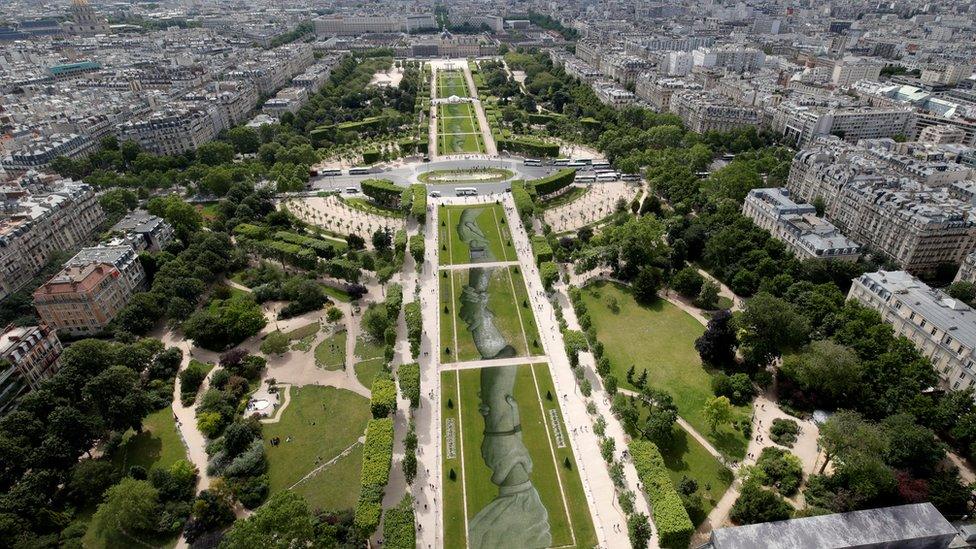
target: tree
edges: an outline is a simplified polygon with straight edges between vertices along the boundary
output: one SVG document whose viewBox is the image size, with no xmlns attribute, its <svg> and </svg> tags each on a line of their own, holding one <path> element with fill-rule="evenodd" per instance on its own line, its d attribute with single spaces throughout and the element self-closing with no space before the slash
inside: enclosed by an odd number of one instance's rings
<svg viewBox="0 0 976 549">
<path fill-rule="evenodd" d="M 896 469 L 910 471 L 914 476 L 928 477 L 932 475 L 938 465 L 946 458 L 946 448 L 936 437 L 934 432 L 926 427 L 919 424 L 915 417 L 907 413 L 902 413 L 885 418 L 881 424 L 882 432 L 887 441 L 883 458 L 886 464 Z"/>
<path fill-rule="evenodd" d="M 652 530 L 649 523 L 648 517 L 642 513 L 636 513 L 630 515 L 627 522 L 629 539 L 632 547 L 639 548 L 646 547 L 652 535 Z"/>
<path fill-rule="evenodd" d="M 261 547 L 269 549 L 286 549 L 313 545 L 315 540 L 315 525 L 313 517 L 304 498 L 292 491 L 284 490 L 276 493 L 249 517 L 235 522 L 223 541 L 229 547 Z"/>
<path fill-rule="evenodd" d="M 108 488 L 118 481 L 117 467 L 107 460 L 84 459 L 71 469 L 71 476 L 67 486 L 71 497 L 75 501 L 84 505 L 101 501 L 104 493 Z"/>
<path fill-rule="evenodd" d="M 349 249 L 354 250 L 361 250 L 365 248 L 365 240 L 358 235 L 354 234 L 350 234 L 346 236 L 346 241 Z"/>
<path fill-rule="evenodd" d="M 219 141 L 213 141 L 200 145 L 197 149 L 197 157 L 200 162 L 209 166 L 215 166 L 233 161 L 234 155 L 234 149 L 230 144 Z"/>
<path fill-rule="evenodd" d="M 820 469 L 821 475 L 832 460 L 845 460 L 860 454 L 872 456 L 881 456 L 886 450 L 886 442 L 879 428 L 865 420 L 856 412 L 841 410 L 834 414 L 820 428 L 819 445 L 824 450 L 825 458 Z"/>
<path fill-rule="evenodd" d="M 173 226 L 175 234 L 184 242 L 188 242 L 191 235 L 199 230 L 202 224 L 202 217 L 195 207 L 185 201 L 176 194 L 171 194 L 164 197 L 156 197 L 149 200 L 147 204 L 147 209 L 150 213 L 162 217 Z"/>
<path fill-rule="evenodd" d="M 802 389 L 813 393 L 823 405 L 833 407 L 849 401 L 859 392 L 865 370 L 855 353 L 848 348 L 828 340 L 819 340 L 813 342 L 798 353 L 784 357 L 780 373 L 787 378 L 792 380 Z"/>
<path fill-rule="evenodd" d="M 198 310 L 183 323 L 184 333 L 202 347 L 218 350 L 237 344 L 260 331 L 268 323 L 259 306 L 248 296 L 237 296 L 216 303 L 207 308 Z"/>
<path fill-rule="evenodd" d="M 703 407 L 702 413 L 712 432 L 715 432 L 719 426 L 730 423 L 732 419 L 732 408 L 730 400 L 724 396 L 720 396 L 709 399 Z"/>
<path fill-rule="evenodd" d="M 127 477 L 106 491 L 104 502 L 99 505 L 91 523 L 91 528 L 101 536 L 127 535 L 151 533 L 155 528 L 159 510 L 159 502 L 158 491 L 147 481 Z"/>
<path fill-rule="evenodd" d="M 745 482 L 738 498 L 732 508 L 730 514 L 730 518 L 735 524 L 744 525 L 789 519 L 794 509 L 788 502 L 778 495 L 761 487 L 758 482 Z"/>
<path fill-rule="evenodd" d="M 712 310 L 716 308 L 719 299 L 720 291 L 719 285 L 710 280 L 704 282 L 698 295 L 694 302 L 695 305 L 706 310 Z"/>
<path fill-rule="evenodd" d="M 234 147 L 239 154 L 247 154 L 256 153 L 260 145 L 260 138 L 255 130 L 246 126 L 237 126 L 227 131 L 226 138 Z"/>
<path fill-rule="evenodd" d="M 735 357 L 735 348 L 738 342 L 732 321 L 732 313 L 727 310 L 720 310 L 712 316 L 708 323 L 705 331 L 695 342 L 695 347 L 704 363 L 711 366 L 721 368 L 733 364 Z"/>
<path fill-rule="evenodd" d="M 793 305 L 784 300 L 765 293 L 760 293 L 747 301 L 745 309 L 736 315 L 735 324 L 740 332 L 740 340 L 745 350 L 747 360 L 755 364 L 764 365 L 784 350 L 802 344 L 809 334 L 809 323 L 806 318 L 799 314 Z"/>
<path fill-rule="evenodd" d="M 148 399 L 139 382 L 139 374 L 130 368 L 123 366 L 110 366 L 99 374 L 90 379 L 84 386 L 83 393 L 86 403 L 99 413 L 106 426 L 113 430 L 124 431 L 129 428 L 141 431 L 143 419 L 150 409 Z"/>
<path fill-rule="evenodd" d="M 281 355 L 288 351 L 290 340 L 285 334 L 277 330 L 266 336 L 260 347 L 260 351 L 266 355 Z"/>
<path fill-rule="evenodd" d="M 374 248 L 381 251 L 384 251 L 389 249 L 392 243 L 392 238 L 389 232 L 383 229 L 379 229 L 374 232 L 371 239 Z"/>
<path fill-rule="evenodd" d="M 366 311 L 362 318 L 362 326 L 365 332 L 375 341 L 380 342 L 384 341 L 384 335 L 388 327 L 390 327 L 390 321 L 385 304 L 372 304 Z"/>
<path fill-rule="evenodd" d="M 632 283 L 633 295 L 638 302 L 646 304 L 654 301 L 657 297 L 657 292 L 661 285 L 661 274 L 660 270 L 654 267 L 645 267 L 639 271 Z"/>
<path fill-rule="evenodd" d="M 692 299 L 696 298 L 700 293 L 705 281 L 701 274 L 694 267 L 687 267 L 677 272 L 672 278 L 670 284 L 677 292 L 687 298 Z"/>
</svg>

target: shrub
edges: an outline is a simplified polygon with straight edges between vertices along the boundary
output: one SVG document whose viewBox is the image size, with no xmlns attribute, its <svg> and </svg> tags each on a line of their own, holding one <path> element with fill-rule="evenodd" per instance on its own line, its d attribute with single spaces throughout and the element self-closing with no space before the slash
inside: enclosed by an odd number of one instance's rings
<svg viewBox="0 0 976 549">
<path fill-rule="evenodd" d="M 741 525 L 746 524 L 751 524 L 789 519 L 794 508 L 779 495 L 772 491 L 763 488 L 756 482 L 746 482 L 743 486 L 739 497 L 734 504 L 729 515 L 733 523 Z"/>
<path fill-rule="evenodd" d="M 575 168 L 565 168 L 551 175 L 530 182 L 535 188 L 537 195 L 541 196 L 551 194 L 559 191 L 572 184 L 575 180 L 576 172 Z"/>
<path fill-rule="evenodd" d="M 777 418 L 773 420 L 770 430 L 770 439 L 777 444 L 789 447 L 792 447 L 796 440 L 799 433 L 799 425 L 794 421 L 789 419 Z"/>
<path fill-rule="evenodd" d="M 371 389 L 371 411 L 374 418 L 380 418 L 387 417 L 395 411 L 396 407 L 396 390 L 393 380 L 382 377 L 377 377 L 373 382 Z"/>
<path fill-rule="evenodd" d="M 756 467 L 761 473 L 762 483 L 767 486 L 775 486 L 783 495 L 790 496 L 796 493 L 802 480 L 802 463 L 798 457 L 783 449 L 774 447 L 765 447 L 756 463 Z"/>
<path fill-rule="evenodd" d="M 725 396 L 735 405 L 743 405 L 749 402 L 755 394 L 755 389 L 753 383 L 747 374 L 739 372 L 730 376 L 720 373 L 713 377 L 711 382 L 713 391 L 716 396 Z"/>
<path fill-rule="evenodd" d="M 423 330 L 421 310 L 420 303 L 416 301 L 404 305 L 404 313 L 408 334 L 408 339 L 410 343 L 411 351 L 412 356 L 419 356 L 421 339 Z"/>
<path fill-rule="evenodd" d="M 393 422 L 391 418 L 371 419 L 367 425 L 366 436 L 363 451 L 361 478 L 361 493 L 356 507 L 354 523 L 359 531 L 365 535 L 373 534 L 378 526 L 380 520 L 383 491 L 389 480 L 390 470 L 392 463 L 393 439 Z"/>
<path fill-rule="evenodd" d="M 424 260 L 425 248 L 424 236 L 421 234 L 417 234 L 409 237 L 409 251 L 411 255 L 418 264 L 418 271 Z"/>
<path fill-rule="evenodd" d="M 384 547 L 391 549 L 414 549 L 416 545 L 416 535 L 415 518 L 410 495 L 405 495 L 399 504 L 394 508 L 387 511 L 384 520 Z"/>
<path fill-rule="evenodd" d="M 181 386 L 181 401 L 184 406 L 188 406 L 192 405 L 196 398 L 199 389 L 209 370 L 209 366 L 192 358 L 189 364 L 179 375 Z"/>
<path fill-rule="evenodd" d="M 652 517 L 658 531 L 660 546 L 671 548 L 687 548 L 695 529 L 679 495 L 671 481 L 662 456 L 654 443 L 642 440 L 633 440 L 629 445 L 632 460 L 652 506 Z"/>
<path fill-rule="evenodd" d="M 556 264 L 551 261 L 546 261 L 541 264 L 540 269 L 540 276 L 543 284 L 546 291 L 551 292 L 554 284 L 559 280 L 559 273 Z"/>
<path fill-rule="evenodd" d="M 401 395 L 406 399 L 410 400 L 412 409 L 420 405 L 420 371 L 419 364 L 413 363 L 400 365 L 397 370 L 397 375 L 399 383 Z"/>
</svg>

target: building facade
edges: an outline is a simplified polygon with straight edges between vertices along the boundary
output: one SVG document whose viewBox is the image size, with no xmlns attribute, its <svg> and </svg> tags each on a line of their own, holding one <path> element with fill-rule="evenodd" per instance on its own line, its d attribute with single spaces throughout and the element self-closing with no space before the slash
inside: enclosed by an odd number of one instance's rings
<svg viewBox="0 0 976 549">
<path fill-rule="evenodd" d="M 712 131 L 725 132 L 744 127 L 759 125 L 759 115 L 756 108 L 731 104 L 728 99 L 716 94 L 705 92 L 680 91 L 672 94 L 670 101 L 670 111 L 680 117 L 690 131 L 701 133 Z"/>
<path fill-rule="evenodd" d="M 14 409 L 19 398 L 31 391 L 38 389 L 43 381 L 50 378 L 57 371 L 59 358 L 63 348 L 54 330 L 45 325 L 22 327 L 9 325 L 0 332 L 0 418 Z"/>
<path fill-rule="evenodd" d="M 856 261 L 860 256 L 860 247 L 841 233 L 836 227 L 816 215 L 816 208 L 810 204 L 799 204 L 793 201 L 788 190 L 784 188 L 763 188 L 751 190 L 744 201 L 742 213 L 760 227 L 768 231 L 777 239 L 783 242 L 800 259 L 833 259 L 847 261 Z"/>
</svg>

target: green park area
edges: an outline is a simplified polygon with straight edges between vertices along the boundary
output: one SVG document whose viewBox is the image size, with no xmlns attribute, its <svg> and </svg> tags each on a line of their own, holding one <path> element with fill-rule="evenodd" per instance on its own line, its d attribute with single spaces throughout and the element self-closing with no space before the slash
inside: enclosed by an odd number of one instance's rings
<svg viewBox="0 0 976 549">
<path fill-rule="evenodd" d="M 481 153 L 485 151 L 483 140 L 473 106 L 467 103 L 451 103 L 438 106 L 438 151 L 443 154 Z"/>
<path fill-rule="evenodd" d="M 459 70 L 447 70 L 438 72 L 437 83 L 436 98 L 448 98 L 452 96 L 465 97 L 471 97 L 463 72 Z"/>
<path fill-rule="evenodd" d="M 346 350 L 346 331 L 342 330 L 322 340 L 316 347 L 314 352 L 316 365 L 327 370 L 341 370 L 345 368 Z"/>
<path fill-rule="evenodd" d="M 350 509 L 355 506 L 359 491 L 361 448 L 357 441 L 363 434 L 370 415 L 369 400 L 350 391 L 329 387 L 311 386 L 291 387 L 290 402 L 278 422 L 263 425 L 263 436 L 268 464 L 269 487 L 272 494 L 281 490 L 292 489 L 306 497 L 312 507 L 328 510 Z"/>
<path fill-rule="evenodd" d="M 143 430 L 137 434 L 133 429 L 124 434 L 121 442 L 111 455 L 112 461 L 122 473 L 127 473 L 131 466 L 140 466 L 148 471 L 154 468 L 168 468 L 177 461 L 186 458 L 186 450 L 180 438 L 174 420 L 173 410 L 168 406 L 147 416 L 143 422 Z"/>
<path fill-rule="evenodd" d="M 643 370 L 647 369 L 647 383 L 651 387 L 668 392 L 673 398 L 680 415 L 721 452 L 734 460 L 744 457 L 748 441 L 742 433 L 729 426 L 721 426 L 712 433 L 703 413 L 705 402 L 714 397 L 711 387 L 712 373 L 705 369 L 694 346 L 695 340 L 704 332 L 704 328 L 696 319 L 661 298 L 649 305 L 638 304 L 626 287 L 610 283 L 596 283 L 582 289 L 583 299 L 599 339 L 603 344 L 614 373 L 622 388 L 636 390 L 635 385 L 627 380 L 627 371 L 634 365 L 634 379 L 638 378 Z M 736 420 L 750 417 L 749 407 L 733 407 L 733 415 Z"/>
<path fill-rule="evenodd" d="M 481 206 L 440 206 L 439 211 L 439 265 L 456 265 L 472 263 L 472 254 L 476 259 L 487 254 L 481 261 L 509 261 L 516 260 L 516 254 L 503 208 L 497 204 Z M 468 230 L 478 233 L 476 241 L 480 243 L 487 241 L 488 244 L 483 253 L 477 249 L 473 255 L 469 237 L 462 239 L 462 234 L 459 229 Z M 464 216 L 469 227 L 462 227 L 462 213 L 466 210 L 474 210 L 476 214 L 468 214 Z"/>
<path fill-rule="evenodd" d="M 506 532 L 491 532 L 485 537 L 477 516 L 499 496 L 499 486 L 492 482 L 492 469 L 501 469 L 497 463 L 487 464 L 485 456 L 507 456 L 483 451 L 487 419 L 479 409 L 486 390 L 481 383 L 488 382 L 501 395 L 511 395 L 517 405 L 517 415 L 521 430 L 518 434 L 503 433 L 486 441 L 504 445 L 517 455 L 520 451 L 509 447 L 521 445 L 531 460 L 530 482 L 539 495 L 544 512 L 527 505 L 517 510 L 525 524 L 521 530 L 534 529 L 541 521 L 548 521 L 549 547 L 592 547 L 597 542 L 590 512 L 547 364 L 444 371 L 441 379 L 443 486 L 444 510 L 444 547 L 465 547 L 469 531 L 482 530 L 481 539 L 506 538 Z M 489 411 L 490 419 L 504 422 L 505 418 L 497 418 Z M 522 479 L 502 479 L 503 483 Z"/>
<path fill-rule="evenodd" d="M 517 267 L 495 267 L 440 271 L 440 302 L 441 362 L 446 363 L 463 361 L 538 355 L 543 353 L 534 316 L 532 312 L 523 278 Z M 475 325 L 479 328 L 474 334 L 469 325 Z M 476 335 L 481 340 L 481 345 L 476 344 Z"/>
<path fill-rule="evenodd" d="M 364 387 L 370 387 L 375 378 L 383 368 L 386 361 L 384 355 L 385 346 L 381 343 L 373 340 L 367 335 L 363 333 L 357 339 L 355 349 L 355 353 L 356 361 L 354 367 L 357 378 Z"/>
<path fill-rule="evenodd" d="M 418 181 L 428 184 L 447 184 L 470 183 L 500 182 L 514 177 L 515 173 L 510 170 L 499 168 L 484 168 L 440 170 L 432 170 L 424 172 L 418 175 Z"/>
</svg>

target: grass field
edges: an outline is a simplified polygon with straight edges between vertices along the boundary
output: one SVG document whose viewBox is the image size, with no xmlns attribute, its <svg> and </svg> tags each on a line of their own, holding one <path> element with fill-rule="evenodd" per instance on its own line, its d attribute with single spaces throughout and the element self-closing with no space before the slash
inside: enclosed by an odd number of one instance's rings
<svg viewBox="0 0 976 549">
<path fill-rule="evenodd" d="M 589 191 L 589 187 L 574 186 L 558 196 L 550 200 L 542 201 L 540 205 L 544 209 L 549 209 L 554 208 L 568 204 L 580 198 Z"/>
<path fill-rule="evenodd" d="M 519 366 L 512 396 L 517 401 L 523 442 L 533 462 L 531 479 L 548 514 L 553 547 L 592 547 L 597 540 L 572 449 L 564 437 L 568 437 L 547 365 Z M 492 472 L 485 463 L 481 450 L 484 426 L 484 420 L 479 411 L 480 369 L 442 372 L 442 439 L 444 502 L 444 547 L 464 547 L 466 543 L 466 519 L 470 520 L 496 497 L 499 490 L 490 480 Z M 556 428 L 562 433 L 563 447 L 558 447 Z M 555 410 L 556 425 L 551 421 L 550 410 Z M 454 456 L 449 455 L 449 438 L 454 448 Z"/>
<path fill-rule="evenodd" d="M 271 493 L 287 489 L 318 467 L 329 462 L 363 435 L 367 421 L 370 417 L 369 400 L 349 391 L 323 386 L 291 387 L 291 399 L 279 422 L 263 425 L 263 435 L 269 467 L 268 473 Z M 312 507 L 330 502 L 338 508 L 348 508 L 354 505 L 359 491 L 359 469 L 361 460 L 348 456 L 323 469 L 295 489 L 307 497 Z M 270 446 L 270 440 L 279 436 L 281 443 L 277 446 Z"/>
<path fill-rule="evenodd" d="M 492 313 L 495 326 L 501 333 L 504 340 L 515 348 L 517 356 L 529 356 L 543 354 L 534 317 L 521 273 L 516 271 L 516 267 L 491 267 L 491 277 L 488 288 L 488 308 Z M 483 359 L 476 347 L 473 337 L 466 324 L 459 316 L 462 290 L 468 282 L 470 270 L 443 270 L 440 275 L 441 339 L 441 361 L 445 363 Z"/>
<path fill-rule="evenodd" d="M 489 248 L 493 261 L 511 261 L 517 259 L 504 211 L 501 205 L 494 204 L 490 205 L 473 207 L 467 206 L 440 206 L 439 211 L 440 226 L 439 231 L 439 265 L 467 264 L 472 262 L 469 246 L 461 240 L 458 234 L 457 227 L 462 211 L 466 209 L 477 209 L 481 211 L 476 220 L 479 228 L 489 242 Z"/>
<path fill-rule="evenodd" d="M 473 106 L 467 103 L 458 103 L 454 104 L 443 104 L 438 107 L 438 151 L 443 154 L 481 153 L 485 151 L 483 140 Z"/>
<path fill-rule="evenodd" d="M 315 351 L 315 361 L 318 366 L 327 370 L 340 370 L 344 368 L 346 355 L 346 339 L 347 335 L 345 331 L 341 331 L 325 339 L 316 346 Z"/>
<path fill-rule="evenodd" d="M 130 467 L 137 465 L 149 470 L 153 468 L 167 468 L 180 459 L 186 459 L 186 450 L 179 436 L 174 420 L 172 409 L 168 406 L 147 416 L 143 422 L 143 432 L 137 433 L 131 429 L 124 435 L 121 443 L 112 454 L 112 462 L 123 472 L 127 472 Z"/>
<path fill-rule="evenodd" d="M 626 287 L 606 283 L 597 283 L 583 289 L 584 301 L 593 324 L 611 362 L 613 370 L 623 388 L 636 389 L 626 378 L 626 371 L 635 365 L 635 377 L 648 368 L 648 384 L 671 393 L 681 416 L 710 441 L 721 452 L 734 459 L 741 459 L 745 455 L 747 440 L 741 433 L 727 426 L 711 433 L 702 413 L 703 404 L 714 396 L 710 386 L 713 374 L 703 368 L 693 342 L 704 332 L 704 327 L 695 319 L 666 301 L 660 299 L 648 306 L 638 305 Z M 748 407 L 735 407 L 734 414 L 737 418 L 750 416 Z M 615 301 L 619 311 L 614 313 L 608 303 Z"/>
<path fill-rule="evenodd" d="M 438 71 L 437 86 L 435 93 L 435 98 L 448 98 L 454 95 L 461 97 L 471 97 L 463 72 L 459 70 L 446 70 L 444 71 Z"/>
</svg>

